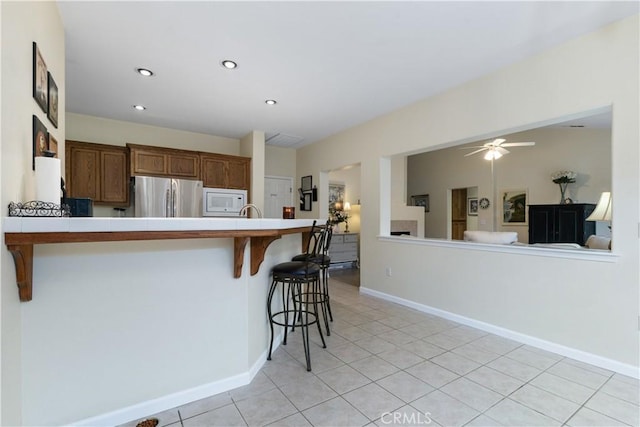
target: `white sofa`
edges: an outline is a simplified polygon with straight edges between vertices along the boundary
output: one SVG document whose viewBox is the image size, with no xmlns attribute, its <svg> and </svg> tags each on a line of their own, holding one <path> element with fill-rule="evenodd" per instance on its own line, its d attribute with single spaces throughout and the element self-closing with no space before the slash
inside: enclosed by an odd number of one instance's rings
<svg viewBox="0 0 640 427">
<path fill-rule="evenodd" d="M 464 241 L 493 244 L 512 244 L 517 242 L 518 237 L 517 232 L 496 232 L 473 230 L 465 230 L 464 233 Z"/>
</svg>

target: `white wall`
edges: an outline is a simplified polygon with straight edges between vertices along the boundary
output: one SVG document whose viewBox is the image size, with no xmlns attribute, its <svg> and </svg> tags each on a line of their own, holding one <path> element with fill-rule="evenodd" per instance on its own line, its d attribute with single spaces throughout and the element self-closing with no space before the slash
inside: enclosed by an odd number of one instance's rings
<svg viewBox="0 0 640 427">
<path fill-rule="evenodd" d="M 32 169 L 32 115 L 36 115 L 58 142 L 60 152 L 64 152 L 65 130 L 65 59 L 64 30 L 55 2 L 0 2 L 2 47 L 1 52 L 1 131 L 0 135 L 1 158 L 0 162 L 1 204 L 5 210 L 10 201 L 24 202 L 35 198 L 34 173 Z M 13 261 L 9 252 L 5 248 L 1 252 L 1 272 L 2 284 L 0 294 L 1 303 L 0 314 L 1 364 L 0 368 L 1 384 L 0 394 L 1 398 L 0 425 L 20 425 L 23 419 L 21 402 L 24 391 L 22 385 L 22 373 L 25 368 L 23 361 L 22 340 L 23 325 L 22 306 L 18 299 Z M 54 127 L 32 97 L 32 41 L 37 43 L 45 61 L 57 84 L 59 92 L 58 117 L 59 128 Z"/>
<path fill-rule="evenodd" d="M 296 175 L 296 150 L 291 148 L 287 148 L 269 145 L 265 145 L 265 176 L 272 176 L 291 177 L 295 179 Z"/>
<path fill-rule="evenodd" d="M 639 90 L 638 83 L 639 45 L 638 16 L 634 16 L 476 80 L 452 89 L 298 150 L 298 170 L 319 175 L 321 171 L 334 169 L 342 164 L 360 163 L 362 170 L 361 197 L 362 205 L 361 242 L 361 286 L 426 305 L 584 352 L 609 361 L 624 369 L 638 367 L 639 242 L 636 232 L 639 220 Z M 612 189 L 616 202 L 613 215 L 613 251 L 617 256 L 615 263 L 469 250 L 464 245 L 446 248 L 428 244 L 410 244 L 376 237 L 389 218 L 389 193 L 381 193 L 380 189 L 389 189 L 390 164 L 384 157 L 453 145 L 457 141 L 468 142 L 549 124 L 554 119 L 610 106 L 613 112 L 612 149 Z M 385 267 L 391 267 L 396 274 L 386 278 Z"/>
<path fill-rule="evenodd" d="M 597 203 L 601 192 L 611 190 L 611 129 L 564 128 L 544 128 L 503 136 L 509 141 L 536 141 L 535 147 L 515 147 L 510 149 L 510 153 L 494 162 L 496 191 L 499 198 L 502 189 L 528 189 L 528 204 L 555 204 L 560 202 L 560 190 L 550 179 L 551 174 L 559 170 L 572 170 L 578 173 L 577 182 L 569 185 L 567 195 L 576 203 Z M 425 228 L 427 238 L 446 238 L 449 218 L 447 199 L 449 191 L 454 188 L 478 187 L 479 197 L 486 197 L 492 202 L 488 210 L 479 209 L 478 227 L 482 230 L 491 230 L 494 210 L 498 218 L 498 231 L 517 231 L 519 242 L 528 242 L 528 226 L 501 226 L 501 204 L 492 196 L 491 163 L 483 159 L 482 154 L 465 157 L 471 150 L 461 150 L 457 147 L 453 147 L 408 157 L 407 176 L 408 194 L 430 194 L 430 212 L 425 213 Z"/>
<path fill-rule="evenodd" d="M 240 155 L 240 145 L 238 139 L 217 136 L 167 128 L 140 124 L 73 113 L 67 113 L 67 139 L 78 141 L 99 143 L 111 145 L 124 146 L 128 143 L 207 152 L 231 155 Z"/>
</svg>

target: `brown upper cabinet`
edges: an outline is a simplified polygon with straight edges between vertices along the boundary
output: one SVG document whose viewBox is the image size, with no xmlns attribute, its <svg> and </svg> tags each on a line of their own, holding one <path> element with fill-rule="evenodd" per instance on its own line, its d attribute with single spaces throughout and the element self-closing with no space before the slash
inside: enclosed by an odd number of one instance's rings
<svg viewBox="0 0 640 427">
<path fill-rule="evenodd" d="M 198 152 L 157 147 L 126 144 L 130 150 L 131 160 L 130 170 L 132 175 L 158 176 L 193 179 L 200 179 L 200 157 Z"/>
<path fill-rule="evenodd" d="M 98 205 L 129 206 L 129 166 L 128 149 L 124 147 L 74 141 L 67 140 L 65 144 L 65 169 L 67 197 L 90 198 Z"/>
<path fill-rule="evenodd" d="M 250 158 L 217 154 L 205 153 L 200 153 L 201 165 L 201 177 L 204 187 L 239 189 L 249 189 L 250 179 Z"/>
</svg>

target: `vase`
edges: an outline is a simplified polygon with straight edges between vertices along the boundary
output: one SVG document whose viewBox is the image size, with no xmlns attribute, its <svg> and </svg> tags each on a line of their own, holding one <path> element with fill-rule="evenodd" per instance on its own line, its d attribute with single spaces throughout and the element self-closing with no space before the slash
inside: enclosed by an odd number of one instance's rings
<svg viewBox="0 0 640 427">
<path fill-rule="evenodd" d="M 561 199 L 559 204 L 567 204 L 567 200 L 565 196 L 566 191 L 568 183 L 558 183 L 561 193 Z"/>
</svg>

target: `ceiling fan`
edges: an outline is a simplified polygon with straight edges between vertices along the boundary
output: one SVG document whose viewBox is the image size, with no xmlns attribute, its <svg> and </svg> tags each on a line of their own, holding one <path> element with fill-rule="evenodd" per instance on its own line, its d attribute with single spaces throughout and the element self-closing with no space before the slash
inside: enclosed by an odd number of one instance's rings
<svg viewBox="0 0 640 427">
<path fill-rule="evenodd" d="M 476 150 L 469 153 L 465 155 L 465 157 L 469 156 L 486 151 L 484 158 L 487 160 L 492 160 L 497 159 L 510 152 L 504 147 L 534 146 L 536 142 L 516 142 L 506 143 L 505 144 L 506 140 L 502 138 L 498 138 L 486 143 L 481 146 L 463 147 L 460 149 L 471 149 L 476 148 Z"/>
</svg>

